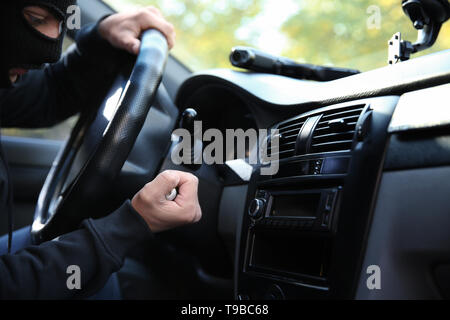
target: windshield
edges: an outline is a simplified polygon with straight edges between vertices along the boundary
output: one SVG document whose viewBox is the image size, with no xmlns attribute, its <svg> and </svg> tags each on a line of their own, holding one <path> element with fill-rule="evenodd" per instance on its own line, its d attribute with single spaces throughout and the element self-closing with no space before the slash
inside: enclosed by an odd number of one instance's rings
<svg viewBox="0 0 450 320">
<path fill-rule="evenodd" d="M 177 33 L 177 42 L 172 54 L 194 71 L 212 68 L 231 67 L 228 58 L 232 47 L 238 45 L 251 46 L 276 55 L 283 55 L 299 62 L 353 68 L 365 71 L 387 65 L 387 43 L 395 32 L 401 31 L 404 39 L 414 42 L 418 34 L 402 10 L 400 0 L 347 0 L 343 1 L 329 0 L 107 0 L 104 1 L 120 12 L 139 6 L 152 5 L 159 8 L 170 22 L 174 23 Z M 432 48 L 414 56 L 414 57 L 450 48 L 450 22 L 443 26 L 438 41 Z"/>
</svg>

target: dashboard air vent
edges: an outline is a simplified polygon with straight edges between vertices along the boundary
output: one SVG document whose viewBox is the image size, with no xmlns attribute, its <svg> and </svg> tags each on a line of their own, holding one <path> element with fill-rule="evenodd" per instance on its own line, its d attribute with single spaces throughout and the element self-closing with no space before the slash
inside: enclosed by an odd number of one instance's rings
<svg viewBox="0 0 450 320">
<path fill-rule="evenodd" d="M 276 152 L 279 151 L 279 158 L 280 160 L 294 156 L 295 152 L 297 137 L 306 120 L 305 118 L 294 118 L 296 119 L 289 120 L 280 124 L 277 129 L 278 129 L 280 137 L 279 142 L 279 150 L 276 149 L 269 146 L 269 151 L 272 155 Z"/>
<path fill-rule="evenodd" d="M 365 105 L 357 105 L 328 111 L 323 114 L 314 131 L 310 148 L 310 153 L 316 153 L 342 151 L 351 150 L 356 129 L 356 125 L 361 114 L 364 109 Z"/>
</svg>

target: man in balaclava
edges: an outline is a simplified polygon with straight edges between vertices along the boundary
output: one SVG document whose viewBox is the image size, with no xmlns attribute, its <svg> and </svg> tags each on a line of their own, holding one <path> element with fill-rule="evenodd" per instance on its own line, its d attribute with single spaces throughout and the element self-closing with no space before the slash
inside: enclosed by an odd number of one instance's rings
<svg viewBox="0 0 450 320">
<path fill-rule="evenodd" d="M 138 54 L 141 32 L 151 28 L 159 29 L 166 37 L 171 48 L 174 43 L 174 30 L 157 9 L 150 7 L 130 12 L 111 15 L 80 30 L 77 35 L 77 47 L 72 49 L 59 61 L 65 34 L 68 8 L 75 4 L 76 0 L 1 0 L 0 5 L 0 39 L 2 44 L 0 50 L 0 120 L 2 127 L 48 127 L 64 120 L 80 111 L 91 106 L 90 100 L 100 98 L 115 77 L 116 67 L 123 52 Z M 97 220 L 87 219 L 78 230 L 37 246 L 30 246 L 29 227 L 0 238 L 0 299 L 87 298 L 98 292 L 121 267 L 128 251 L 152 237 L 153 233 L 165 230 L 200 219 L 201 213 L 197 195 L 197 179 L 190 174 L 166 170 L 135 195 L 132 201 L 127 201 L 118 209 L 106 217 Z M 12 192 L 5 155 L 0 151 L 0 215 L 11 217 Z M 72 291 L 67 285 L 68 267 L 74 265 L 79 266 L 82 275 L 80 285 Z M 166 193 L 177 186 L 180 196 L 171 206 L 164 202 Z M 114 293 L 108 292 L 107 298 L 118 298 L 117 289 Z"/>
<path fill-rule="evenodd" d="M 0 68 L 0 87 L 4 88 L 10 86 L 9 70 L 16 68 L 20 68 L 25 70 L 39 68 L 45 63 L 55 63 L 60 59 L 63 41 L 66 31 L 67 9 L 71 6 L 76 4 L 76 0 L 45 0 L 27 1 L 18 0 L 14 1 L 2 1 L 0 16 L 0 27 L 1 37 L 3 45 L 1 51 L 2 58 Z M 41 6 L 46 8 L 60 23 L 59 37 L 53 38 L 40 32 L 31 25 L 24 13 L 24 9 L 31 6 Z"/>
</svg>

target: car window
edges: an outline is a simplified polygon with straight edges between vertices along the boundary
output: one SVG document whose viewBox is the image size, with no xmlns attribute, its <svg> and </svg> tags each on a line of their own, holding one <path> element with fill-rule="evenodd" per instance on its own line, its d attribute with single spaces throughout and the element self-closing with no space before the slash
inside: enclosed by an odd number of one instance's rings
<svg viewBox="0 0 450 320">
<path fill-rule="evenodd" d="M 415 42 L 418 33 L 413 27 L 411 22 L 402 11 L 400 0 L 221 0 L 103 0 L 119 11 L 147 5 L 159 7 L 168 20 L 174 24 L 177 32 L 177 43 L 172 54 L 194 71 L 205 69 L 230 66 L 228 56 L 233 46 L 240 45 L 252 46 L 273 54 L 286 56 L 300 62 L 354 68 L 365 71 L 387 65 L 388 41 L 396 32 L 401 31 L 403 38 Z M 450 48 L 450 23 L 445 23 L 442 29 L 438 41 L 432 48 L 413 56 L 414 57 Z"/>
<path fill-rule="evenodd" d="M 24 129 L 14 128 L 2 129 L 1 131 L 3 136 L 27 137 L 44 139 L 57 140 L 66 140 L 69 136 L 72 129 L 77 120 L 78 116 L 75 116 L 51 128 L 45 129 Z M 70 37 L 66 37 L 63 46 L 63 50 L 66 51 L 74 42 Z"/>
</svg>

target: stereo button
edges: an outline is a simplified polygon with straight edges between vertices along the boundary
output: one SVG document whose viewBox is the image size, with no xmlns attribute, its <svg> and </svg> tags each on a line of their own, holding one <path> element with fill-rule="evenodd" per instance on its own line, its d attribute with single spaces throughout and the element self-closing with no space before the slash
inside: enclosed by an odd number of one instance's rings
<svg viewBox="0 0 450 320">
<path fill-rule="evenodd" d="M 248 211 L 249 216 L 254 219 L 258 219 L 259 218 L 263 215 L 265 207 L 265 199 L 257 198 L 251 201 Z"/>
</svg>

